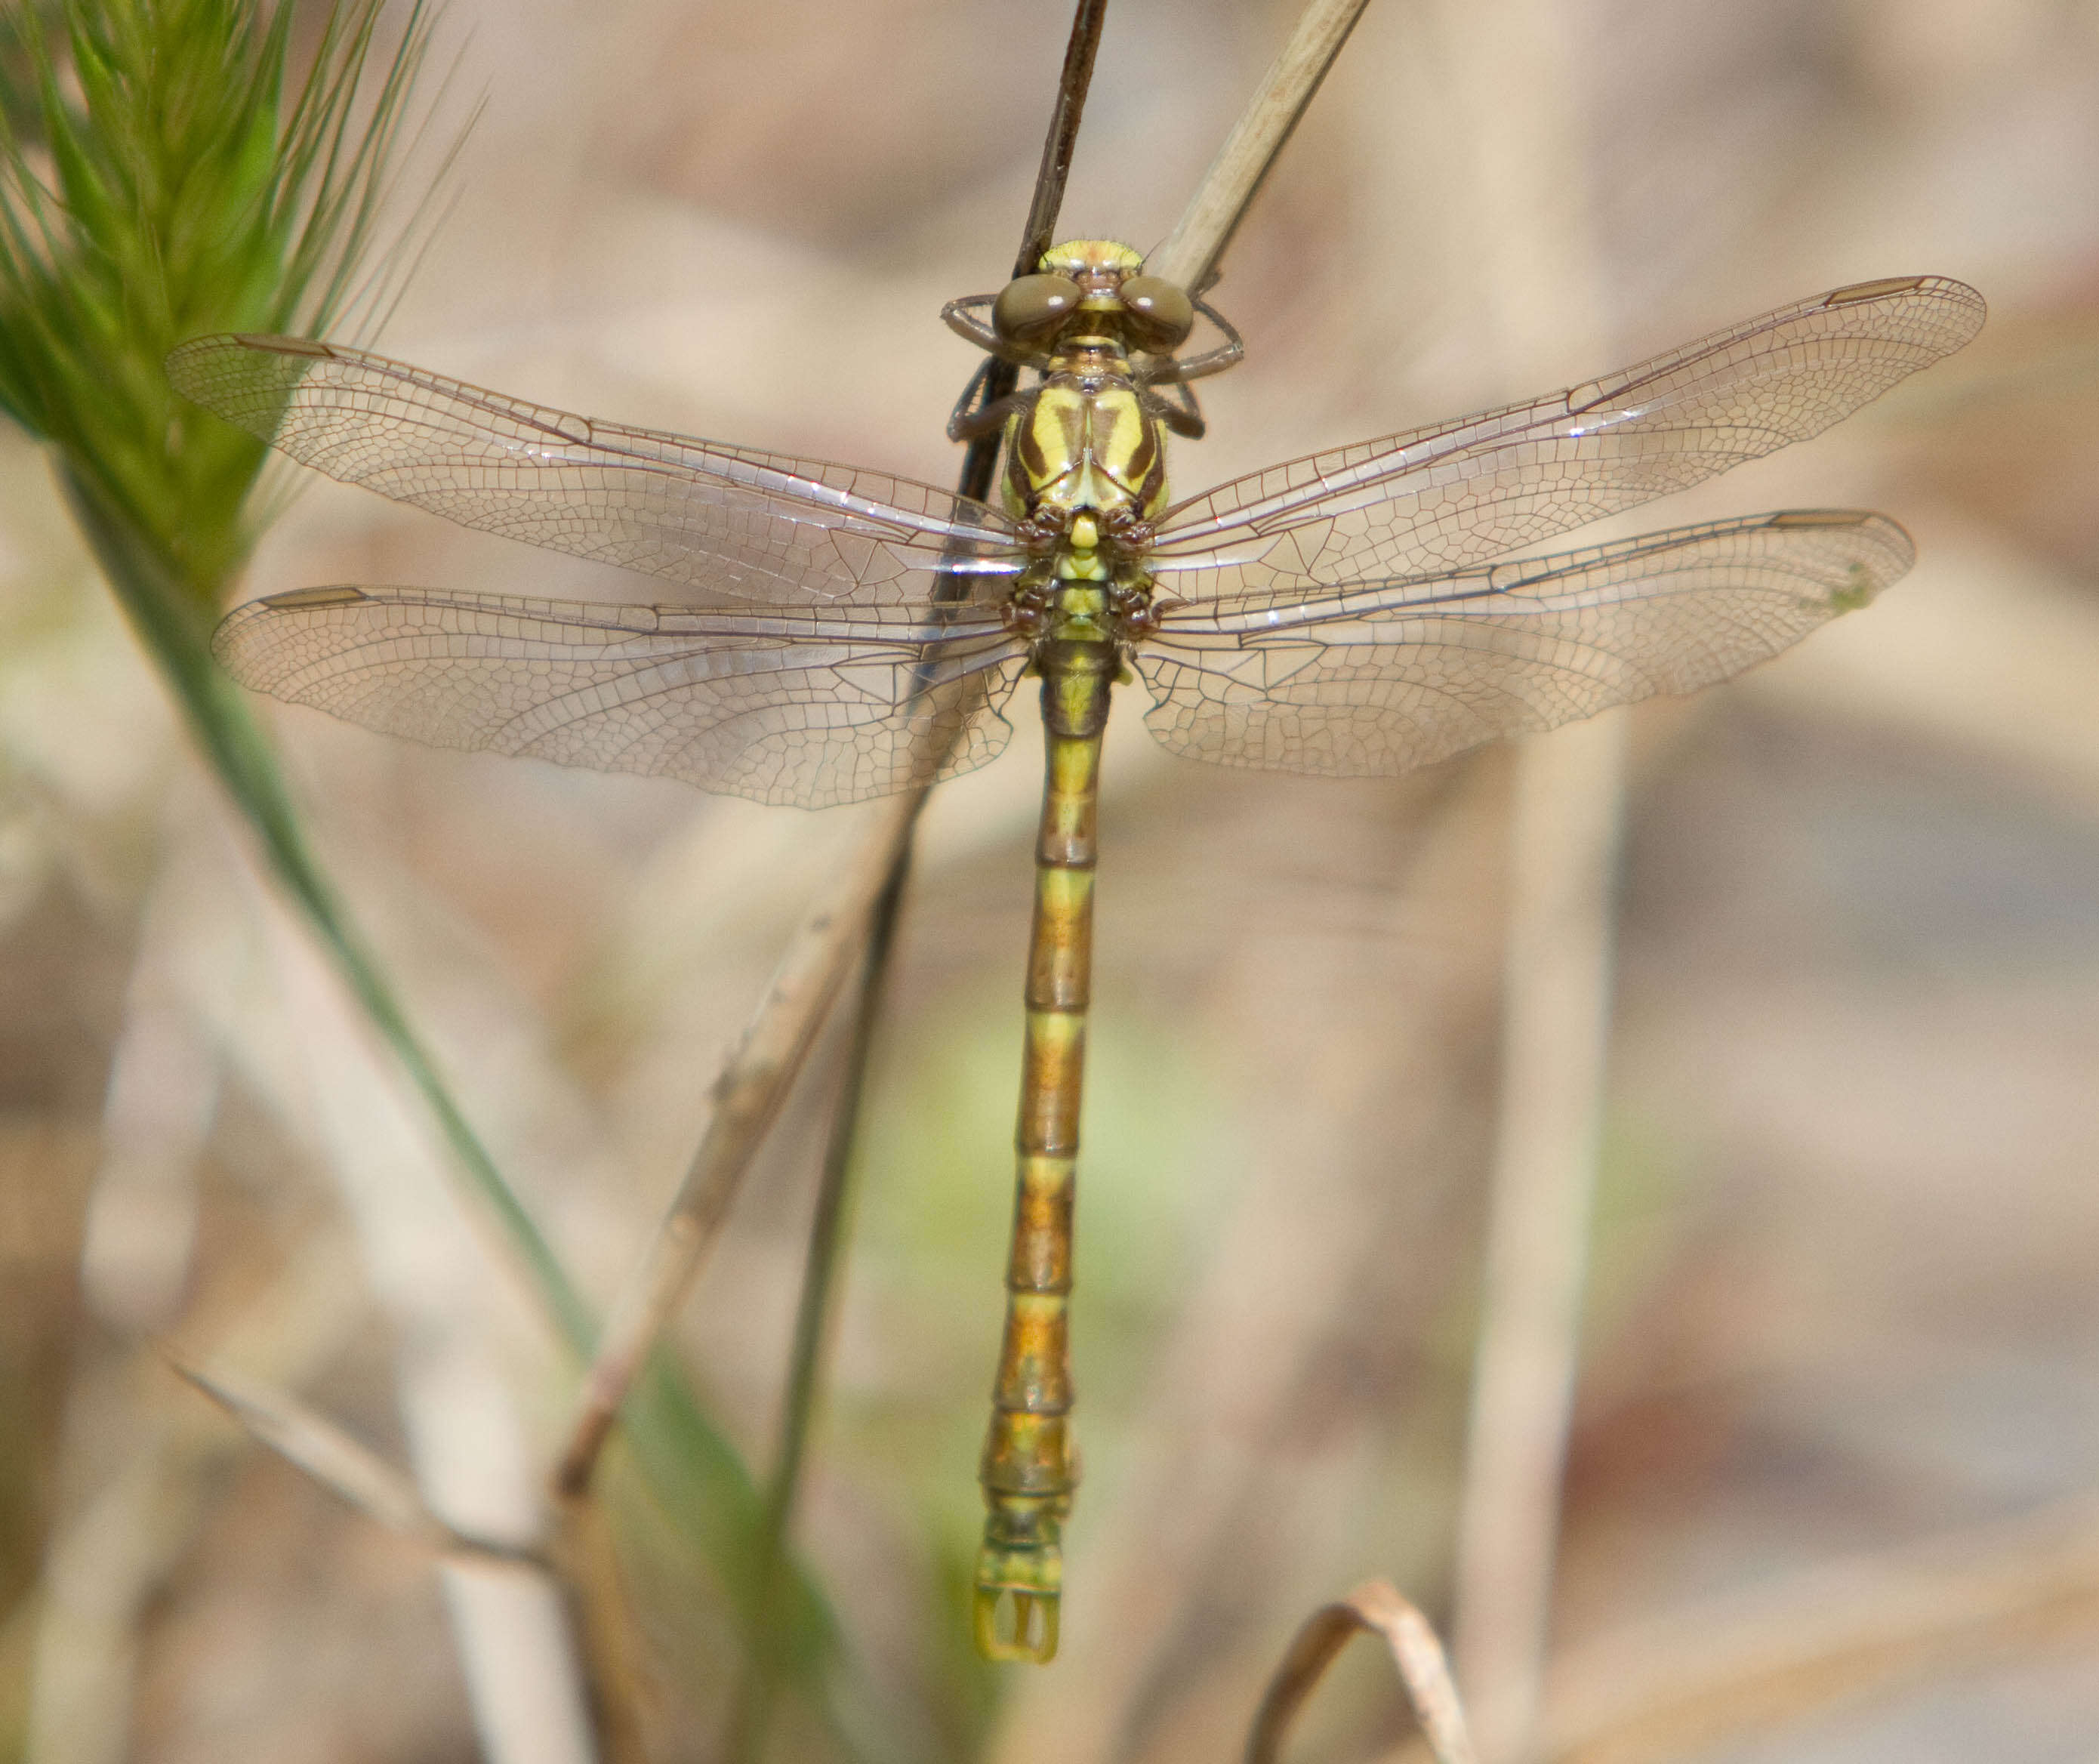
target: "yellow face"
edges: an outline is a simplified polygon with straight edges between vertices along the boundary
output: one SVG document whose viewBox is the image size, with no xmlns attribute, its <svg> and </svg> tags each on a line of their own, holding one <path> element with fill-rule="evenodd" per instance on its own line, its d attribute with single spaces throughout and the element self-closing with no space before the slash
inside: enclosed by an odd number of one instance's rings
<svg viewBox="0 0 2099 1764">
<path fill-rule="evenodd" d="M 1142 257 L 1130 247 L 1111 240 L 1071 240 L 1057 244 L 1042 256 L 1040 266 L 1043 273 L 1065 276 L 1079 284 L 1085 294 L 1080 310 L 1113 310 L 1117 309 L 1116 291 L 1123 281 L 1142 270 Z"/>
</svg>

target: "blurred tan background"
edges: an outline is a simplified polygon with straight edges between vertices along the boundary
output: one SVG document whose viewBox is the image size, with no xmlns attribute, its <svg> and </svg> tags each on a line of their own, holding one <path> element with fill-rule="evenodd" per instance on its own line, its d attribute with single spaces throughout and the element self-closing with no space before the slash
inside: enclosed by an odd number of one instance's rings
<svg viewBox="0 0 2099 1764">
<path fill-rule="evenodd" d="M 1569 1756 L 1789 1761 L 2099 1760 L 2099 6 L 2085 0 L 1585 0 L 1561 6 L 1376 0 L 1230 255 L 1216 299 L 1247 337 L 1247 364 L 1204 389 L 1212 438 L 1175 455 L 1183 491 L 1286 457 L 1579 379 L 1824 287 L 1928 271 L 1974 282 L 1994 310 L 1976 345 L 1832 433 L 1646 513 L 1642 526 L 1793 504 L 1878 506 L 1910 526 L 1922 561 L 1887 599 L 1735 686 L 1635 715 L 1617 1014 L 1547 1718 Z M 1154 749 L 1130 694 L 1109 736 L 1076 1331 L 1087 1478 L 1071 1532 L 1065 1654 L 1044 1672 L 995 1674 L 966 1654 L 975 1455 L 998 1324 L 1038 738 L 939 794 L 928 813 L 876 1070 L 829 1384 L 799 1536 L 844 1621 L 869 1703 L 868 1756 L 1179 1762 L 1234 1752 L 1265 1672 L 1310 1608 L 1374 1573 L 1446 1616 L 1494 1082 L 1509 763 L 1493 752 L 1393 784 L 1304 781 L 1202 768 Z M 0 481 L 0 1754 L 39 1764 L 458 1759 L 479 1744 L 455 1639 L 476 1593 L 240 1441 L 142 1344 L 163 1331 L 299 1392 L 417 1470 L 447 1511 L 495 1529 L 521 1523 L 567 1396 L 548 1348 L 451 1203 L 425 1135 L 259 882 L 25 444 L 11 438 Z M 936 310 L 1004 277 L 1025 208 L 1067 22 L 1063 7 L 1003 0 L 456 4 L 449 119 L 482 98 L 444 226 L 380 346 L 438 371 L 592 413 L 951 482 L 942 422 L 974 359 Z M 508 1168 L 601 1296 L 636 1254 L 705 1119 L 707 1085 L 850 820 L 397 744 L 297 710 L 272 716 L 328 856 Z M 1114 0 L 1062 231 L 1152 244 L 1167 230 L 1295 10 L 1228 0 Z M 807 1076 L 680 1329 L 699 1383 L 750 1460 L 768 1457 L 829 1078 Z M 619 592 L 607 577 L 315 482 L 257 556 L 253 592 L 347 579 L 559 594 Z M 645 1589 L 679 1757 L 714 1757 L 729 1663 L 712 1595 L 669 1573 Z M 1301 1755 L 1375 1757 L 1407 1731 L 1367 1656 L 1322 1692 Z M 790 1718 L 773 1756 L 842 1756 L 837 1736 Z M 1514 199 L 1496 156 L 1544 152 Z"/>
</svg>

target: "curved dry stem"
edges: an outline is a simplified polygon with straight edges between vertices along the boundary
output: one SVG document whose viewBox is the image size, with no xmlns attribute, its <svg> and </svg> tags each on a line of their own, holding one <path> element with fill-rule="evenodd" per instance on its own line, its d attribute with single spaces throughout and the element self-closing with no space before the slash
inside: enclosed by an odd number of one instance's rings
<svg viewBox="0 0 2099 1764">
<path fill-rule="evenodd" d="M 1892 1684 L 2075 1636 L 2088 1637 L 2099 1625 L 2099 1504 L 2085 1497 L 2008 1521 L 1804 1571 L 1740 1599 L 1714 1599 L 1658 1615 L 1574 1649 L 1554 1663 L 1541 1756 L 1560 1764 L 1647 1764 L 1705 1753 Z"/>
<path fill-rule="evenodd" d="M 1274 1764 L 1296 1712 L 1333 1661 L 1355 1635 L 1371 1632 L 1384 1640 L 1437 1764 L 1475 1764 L 1462 1706 L 1441 1647 L 1427 1619 L 1387 1581 L 1366 1582 L 1342 1600 L 1320 1608 L 1300 1627 L 1272 1678 L 1252 1723 L 1245 1752 L 1246 1764 Z"/>
</svg>

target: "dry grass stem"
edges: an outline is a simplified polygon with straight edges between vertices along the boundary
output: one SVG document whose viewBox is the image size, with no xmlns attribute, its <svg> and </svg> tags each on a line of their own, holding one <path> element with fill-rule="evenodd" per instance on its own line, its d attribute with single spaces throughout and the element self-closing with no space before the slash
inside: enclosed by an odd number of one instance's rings
<svg viewBox="0 0 2099 1764">
<path fill-rule="evenodd" d="M 1107 0 L 1077 0 L 1058 90 L 1021 245 L 1014 259 L 1014 277 L 1034 273 L 1042 253 L 1055 243 L 1054 235 L 1105 19 Z"/>
<path fill-rule="evenodd" d="M 548 1570 L 547 1559 L 530 1546 L 477 1537 L 450 1524 L 426 1505 L 410 1478 L 317 1411 L 283 1392 L 223 1368 L 209 1370 L 175 1353 L 169 1356 L 174 1370 L 227 1411 L 250 1436 L 382 1526 L 422 1542 L 442 1555 Z"/>
<path fill-rule="evenodd" d="M 1518 751 L 1510 833 L 1511 872 L 1501 1077 L 1483 1288 L 1458 1542 L 1459 1599 L 1455 1645 L 1465 1683 L 1496 1755 L 1520 1755 L 1534 1720 L 1552 1583 L 1560 1495 L 1576 1370 L 1608 1026 L 1613 889 L 1622 812 L 1625 720 L 1613 715 L 1530 741 Z"/>
<path fill-rule="evenodd" d="M 130 1722 L 143 1625 L 154 1601 L 195 1543 L 226 1464 L 242 1440 L 218 1415 L 190 1405 L 183 1414 L 158 1412 L 119 1467 L 99 1478 L 46 1543 L 42 1597 L 24 1608 L 34 1628 L 23 1745 L 28 1764 L 117 1764 L 130 1754 Z M 283 1386 L 310 1379 L 342 1348 L 364 1317 L 367 1308 L 345 1243 L 328 1230 L 308 1238 L 278 1277 L 213 1335 L 213 1357 L 250 1366 Z M 153 1359 L 146 1353 L 129 1356 L 113 1377 L 129 1382 Z M 75 1403 L 95 1404 L 102 1392 L 76 1390 Z"/>
<path fill-rule="evenodd" d="M 1560 1494 L 1575 1375 L 1609 1026 L 1616 864 L 1624 799 L 1624 718 L 1614 714 L 1523 741 L 1516 754 L 1500 1075 L 1482 1296 L 1457 1539 L 1454 1648 L 1484 1753 L 1495 1761 L 1526 1757 L 1536 1718 L 1557 1545 Z M 1549 0 L 1494 0 L 1445 7 L 1446 73 L 1465 138 L 1472 227 L 1467 245 L 1507 390 L 1518 394 L 1605 359 L 1582 121 L 1571 33 Z"/>
<path fill-rule="evenodd" d="M 1146 259 L 1146 272 L 1188 288 L 1201 288 L 1213 271 L 1278 153 L 1286 143 L 1367 4 L 1367 0 L 1310 0 L 1289 39 L 1172 231 Z"/>
<path fill-rule="evenodd" d="M 622 1576 L 605 1503 L 589 1498 L 562 1503 L 549 1546 L 587 1661 L 594 1732 L 601 1764 L 649 1764 L 645 1731 L 660 1700 L 648 1669 L 648 1643 L 639 1630 L 631 1591 Z"/>
<path fill-rule="evenodd" d="M 923 797 L 913 792 L 875 804 L 847 861 L 798 929 L 741 1040 L 714 1085 L 715 1107 L 709 1125 L 640 1266 L 614 1301 L 583 1383 L 557 1471 L 557 1486 L 565 1498 L 584 1491 L 623 1401 L 711 1248 L 741 1179 L 863 946 L 870 912 L 886 884 Z"/>
<path fill-rule="evenodd" d="M 543 1491 L 538 1464 L 502 1375 L 492 1335 L 508 1261 L 491 1259 L 477 1229 L 481 1216 L 451 1185 L 330 967 L 277 895 L 249 875 L 247 906 L 262 930 L 275 1010 L 246 1013 L 235 1027 L 249 1045 L 239 1057 L 279 1118 L 310 1141 L 355 1229 L 368 1278 L 396 1333 L 396 1387 L 417 1483 L 431 1504 L 483 1535 L 535 1535 L 543 1522 Z M 542 1577 L 448 1560 L 440 1568 L 477 1731 L 484 1750 L 505 1764 L 587 1764 L 595 1754 L 585 1675 L 560 1589 Z"/>
<path fill-rule="evenodd" d="M 1270 1682 L 1252 1723 L 1245 1753 L 1246 1764 L 1274 1764 L 1296 1712 L 1339 1654 L 1358 1634 L 1375 1634 L 1386 1643 L 1416 1718 L 1438 1764 L 1472 1764 L 1475 1757 L 1459 1698 L 1441 1645 L 1426 1618 L 1388 1582 L 1381 1580 L 1366 1583 L 1342 1600 L 1319 1609 L 1300 1627 Z"/>
<path fill-rule="evenodd" d="M 1736 1742 L 1908 1676 L 1949 1671 L 2099 1630 L 2099 1505 L 2086 1498 L 2008 1522 L 1800 1573 L 1755 1595 L 1665 1613 L 1569 1652 L 1551 1671 L 1542 1755 L 1555 1764 L 1660 1764 Z"/>
</svg>

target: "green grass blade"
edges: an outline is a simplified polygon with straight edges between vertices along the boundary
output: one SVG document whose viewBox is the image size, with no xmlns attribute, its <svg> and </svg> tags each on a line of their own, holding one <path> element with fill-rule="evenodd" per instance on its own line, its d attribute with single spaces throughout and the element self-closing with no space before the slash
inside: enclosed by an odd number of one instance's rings
<svg viewBox="0 0 2099 1764">
<path fill-rule="evenodd" d="M 385 286 L 371 258 L 391 174 L 415 130 L 410 90 L 429 45 L 430 14 L 418 5 L 381 73 L 373 42 L 381 0 L 344 0 L 323 32 L 313 70 L 288 99 L 284 76 L 291 7 L 265 13 L 261 0 L 72 0 L 45 12 L 9 6 L 0 24 L 19 50 L 0 108 L 0 407 L 52 447 L 68 502 L 128 619 L 174 693 L 188 729 L 253 832 L 269 867 L 300 909 L 428 1107 L 468 1185 L 496 1221 L 565 1344 L 586 1354 L 596 1328 L 587 1304 L 455 1098 L 309 843 L 274 751 L 246 698 L 215 666 L 209 644 L 218 606 L 259 528 L 252 495 L 266 451 L 259 443 L 174 396 L 161 365 L 173 345 L 204 331 L 325 329 L 356 288 Z M 714 1573 L 746 1630 L 755 1620 L 755 1555 L 763 1507 L 748 1471 L 667 1357 L 655 1363 L 627 1418 L 629 1443 L 653 1498 Z M 788 1609 L 798 1663 L 835 1658 L 835 1629 L 812 1581 L 797 1568 Z"/>
</svg>

